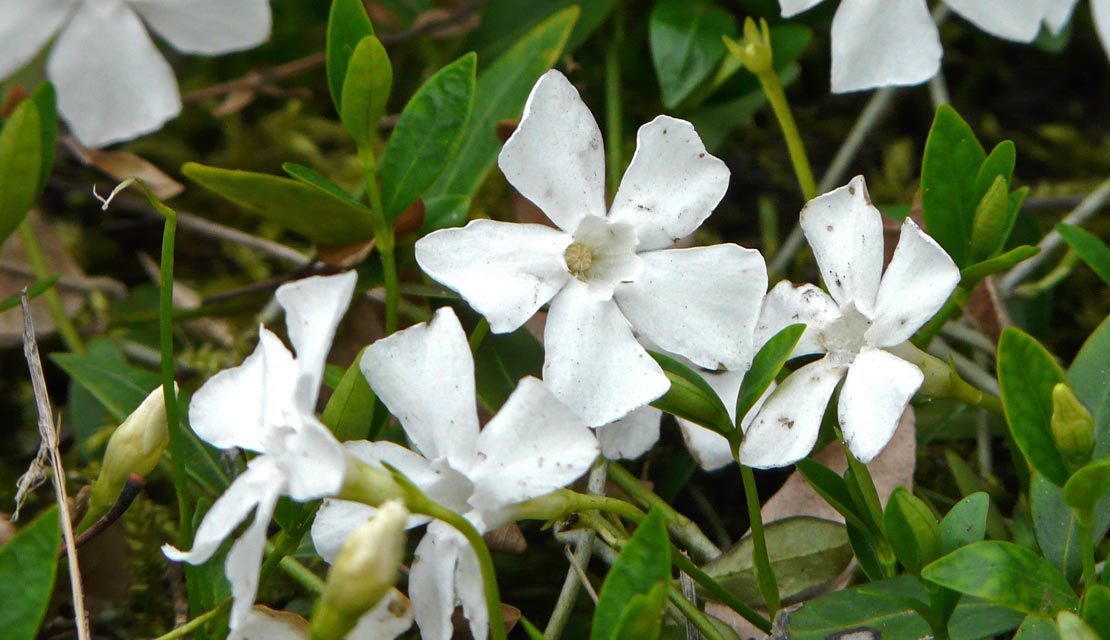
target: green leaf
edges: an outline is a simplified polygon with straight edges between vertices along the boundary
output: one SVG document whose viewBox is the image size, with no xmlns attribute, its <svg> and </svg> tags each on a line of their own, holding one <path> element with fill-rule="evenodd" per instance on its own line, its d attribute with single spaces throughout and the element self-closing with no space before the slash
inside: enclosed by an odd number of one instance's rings
<svg viewBox="0 0 1110 640">
<path fill-rule="evenodd" d="M 654 407 L 678 417 L 686 419 L 713 430 L 731 440 L 734 436 L 735 430 L 732 420 L 719 396 L 701 375 L 677 360 L 655 352 L 649 352 L 652 357 L 660 366 L 671 383 L 670 387 L 666 394 L 651 403 Z"/>
<path fill-rule="evenodd" d="M 844 517 L 846 521 L 865 531 L 876 528 L 869 524 L 870 516 L 865 510 L 857 510 L 855 503 L 843 478 L 833 470 L 822 464 L 808 458 L 796 462 L 796 469 L 815 491 L 831 506 Z"/>
<path fill-rule="evenodd" d="M 601 589 L 594 617 L 592 640 L 612 640 L 620 626 L 622 617 L 636 596 L 648 594 L 660 584 L 668 585 L 671 575 L 670 546 L 665 527 L 663 515 L 658 509 L 652 509 L 625 546 L 610 570 Z"/>
<path fill-rule="evenodd" d="M 526 617 L 522 615 L 519 620 L 522 627 L 530 640 L 545 640 L 545 637 L 541 631 L 532 623 Z"/>
<path fill-rule="evenodd" d="M 55 158 L 57 130 L 57 116 L 56 91 L 53 85 L 47 81 L 37 86 L 28 99 L 35 103 L 38 110 L 41 138 L 40 172 L 36 190 L 36 199 L 43 193 L 52 170 Z"/>
<path fill-rule="evenodd" d="M 939 526 L 932 512 L 926 504 L 903 487 L 897 487 L 891 495 L 884 513 L 884 529 L 888 541 L 897 558 L 910 573 L 916 575 L 920 573 L 922 567 L 940 556 L 941 539 Z"/>
<path fill-rule="evenodd" d="M 1081 618 L 1075 614 L 1069 611 L 1061 611 L 1057 616 L 1057 624 L 1061 639 L 1065 638 L 1069 640 L 1101 640 L 1102 636 L 1097 633 Z"/>
<path fill-rule="evenodd" d="M 1016 218 L 1017 210 L 1010 207 L 1008 185 L 1003 176 L 997 176 L 994 182 L 980 200 L 973 215 L 970 255 L 971 262 L 978 262 L 993 256 L 1003 247 Z"/>
<path fill-rule="evenodd" d="M 1101 499 L 1110 493 L 1110 458 L 1106 458 L 1088 464 L 1075 471 L 1064 486 L 1063 491 L 1064 500 L 1071 507 L 1079 512 L 1081 519 L 1086 515 L 1092 517 L 1095 508 Z M 1092 519 L 1088 524 L 1094 524 Z"/>
<path fill-rule="evenodd" d="M 542 377 L 542 368 L 544 357 L 542 344 L 524 327 L 511 333 L 486 335 L 482 347 L 475 356 L 475 374 L 478 395 L 484 406 L 492 411 L 498 410 L 516 388 L 518 381 L 525 376 Z"/>
<path fill-rule="evenodd" d="M 1053 483 L 1061 486 L 1068 480 L 1069 472 L 1054 442 L 1050 428 L 1052 409 L 1052 388 L 1056 383 L 1067 382 L 1064 373 L 1051 355 L 1035 339 L 1016 328 L 1004 329 L 999 340 L 997 361 L 998 379 L 1004 411 L 1015 441 L 1029 463 Z"/>
<path fill-rule="evenodd" d="M 321 417 L 323 423 L 328 426 L 340 441 L 376 439 L 378 434 L 370 434 L 376 403 L 376 396 L 363 375 L 360 366 L 365 347 L 355 358 L 352 363 L 343 374 L 325 407 Z"/>
<path fill-rule="evenodd" d="M 362 0 L 334 0 L 330 10 L 327 29 L 326 48 L 326 64 L 329 90 L 337 113 L 342 114 L 343 87 L 347 76 L 348 65 L 359 43 L 368 36 L 374 35 L 374 30 Z"/>
<path fill-rule="evenodd" d="M 347 191 L 324 176 L 305 166 L 290 162 L 282 163 L 282 169 L 293 179 L 347 206 L 359 209 L 367 216 L 372 216 L 372 212 Z"/>
<path fill-rule="evenodd" d="M 471 201 L 469 197 L 460 195 L 441 196 L 429 197 L 425 199 L 425 219 L 420 231 L 420 235 L 424 235 L 439 229 L 464 225 L 466 221 Z"/>
<path fill-rule="evenodd" d="M 1081 577 L 1082 563 L 1078 523 L 1075 512 L 1065 501 L 1064 490 L 1046 479 L 1040 473 L 1033 473 L 1030 482 L 1029 503 L 1036 540 L 1043 556 L 1074 585 Z M 1092 535 L 1095 540 L 1100 539 L 1110 525 L 1110 503 L 1104 503 L 1097 509 Z"/>
<path fill-rule="evenodd" d="M 310 186 L 299 181 L 265 174 L 224 169 L 186 162 L 181 171 L 192 180 L 226 199 L 263 218 L 280 224 L 318 244 L 345 244 L 368 240 L 374 236 L 369 210 L 340 199 L 320 185 Z"/>
<path fill-rule="evenodd" d="M 938 585 L 981 598 L 1024 613 L 1045 616 L 1054 616 L 1059 610 L 1075 608 L 1079 601 L 1063 576 L 1044 559 L 1030 550 L 1008 542 L 998 541 L 983 541 L 962 547 L 930 564 L 921 571 L 922 577 Z"/>
<path fill-rule="evenodd" d="M 0 610 L 0 627 L 3 631 L 3 637 L 8 640 L 33 640 L 42 622 L 53 592 L 61 538 L 57 507 L 48 510 L 22 529 L 4 545 L 0 549 Z"/>
<path fill-rule="evenodd" d="M 54 286 L 61 277 L 55 274 L 30 286 L 27 291 L 28 300 L 32 300 Z M 18 291 L 0 301 L 0 312 L 19 306 L 21 303 L 21 292 Z"/>
<path fill-rule="evenodd" d="M 941 546 L 941 553 L 946 554 L 958 548 L 983 540 L 985 535 L 990 503 L 989 495 L 984 492 L 976 492 L 964 498 L 951 508 L 941 521 L 939 527 Z"/>
<path fill-rule="evenodd" d="M 471 52 L 441 69 L 420 87 L 405 107 L 391 135 L 381 167 L 382 205 L 387 219 L 393 220 L 428 189 L 454 156 L 464 136 L 474 104 L 476 57 Z"/>
<path fill-rule="evenodd" d="M 1001 177 L 1006 184 L 1008 190 L 1016 163 L 1016 148 L 1013 142 L 1009 140 L 1004 140 L 994 147 L 990 153 L 982 163 L 977 171 L 975 185 L 975 192 L 980 199 L 991 189 L 997 177 Z"/>
<path fill-rule="evenodd" d="M 748 371 L 744 376 L 740 387 L 736 405 L 736 428 L 739 429 L 739 424 L 769 387 L 783 367 L 806 328 L 805 324 L 794 324 L 784 328 L 764 344 L 756 354 Z"/>
<path fill-rule="evenodd" d="M 954 109 L 947 105 L 941 105 L 938 109 L 926 142 L 922 163 L 921 192 L 922 213 L 929 233 L 947 252 L 959 267 L 968 266 L 973 214 L 981 196 L 976 191 L 976 177 L 986 157 L 986 153 L 976 138 L 973 131 Z"/>
<path fill-rule="evenodd" d="M 1068 380 L 1075 394 L 1091 413 L 1095 421 L 1095 439 L 1094 460 L 1110 456 L 1110 385 L 1106 384 L 1110 377 L 1110 317 L 1107 317 L 1091 334 L 1072 363 L 1067 373 Z"/>
<path fill-rule="evenodd" d="M 1055 229 L 1067 243 L 1095 272 L 1106 284 L 1110 284 L 1110 247 L 1095 235 L 1080 227 L 1068 224 L 1058 224 Z"/>
<path fill-rule="evenodd" d="M 843 573 L 853 558 L 852 552 L 844 525 L 823 519 L 802 516 L 783 519 L 767 524 L 765 530 L 769 558 L 783 599 L 788 600 L 830 583 Z M 762 598 L 753 566 L 754 541 L 748 536 L 722 555 L 705 565 L 703 569 L 723 587 L 745 602 L 762 605 Z"/>
<path fill-rule="evenodd" d="M 578 6 L 571 6 L 542 22 L 521 38 L 478 77 L 472 119 L 453 162 L 445 169 L 425 197 L 451 195 L 472 197 L 494 164 L 500 145 L 495 133 L 496 126 L 501 120 L 520 117 L 525 102 L 535 81 L 557 61 L 579 16 Z"/>
<path fill-rule="evenodd" d="M 466 37 L 461 50 L 473 50 L 483 66 L 494 60 L 532 28 L 553 14 L 571 6 L 579 6 L 580 15 L 565 47 L 567 53 L 574 51 L 600 26 L 616 5 L 616 0 L 546 0 L 541 3 L 521 2 L 517 0 L 489 0 L 485 3 L 480 25 Z"/>
<path fill-rule="evenodd" d="M 961 269 L 961 285 L 968 289 L 989 275 L 1008 270 L 1017 264 L 1032 257 L 1041 251 L 1038 247 L 1023 244 L 995 257 L 984 260 Z"/>
<path fill-rule="evenodd" d="M 652 9 L 649 20 L 649 40 L 651 53 L 664 104 L 667 109 L 675 108 L 706 80 L 725 56 L 726 50 L 721 36 L 735 36 L 738 30 L 736 20 L 732 14 L 710 3 L 686 0 L 659 0 Z"/>
<path fill-rule="evenodd" d="M 1031 615 L 1025 618 L 1017 632 L 1014 636 L 1014 640 L 1061 640 L 1056 626 L 1052 620 Z"/>
<path fill-rule="evenodd" d="M 9 117 L 0 131 L 0 245 L 18 227 L 36 200 L 42 171 L 43 139 L 41 120 L 36 104 L 30 100 L 23 100 Z"/>
<path fill-rule="evenodd" d="M 668 587 L 666 583 L 659 583 L 647 593 L 634 595 L 627 603 L 615 629 L 611 637 L 615 640 L 656 640 L 659 636 L 662 629 L 663 613 L 667 598 Z"/>
<path fill-rule="evenodd" d="M 385 111 L 392 86 L 393 70 L 386 51 L 378 38 L 372 35 L 363 38 L 358 44 L 350 58 L 342 88 L 340 115 L 342 123 L 355 140 L 360 149 L 372 149 L 378 125 Z"/>
<path fill-rule="evenodd" d="M 1110 638 L 1110 587 L 1102 585 L 1091 585 L 1086 588 L 1082 610 L 1083 617 L 1092 628 L 1103 638 Z"/>
</svg>

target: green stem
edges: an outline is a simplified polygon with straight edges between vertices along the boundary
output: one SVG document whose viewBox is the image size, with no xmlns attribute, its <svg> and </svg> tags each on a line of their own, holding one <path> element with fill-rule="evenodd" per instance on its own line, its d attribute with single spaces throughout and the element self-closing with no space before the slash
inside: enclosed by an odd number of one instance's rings
<svg viewBox="0 0 1110 640">
<path fill-rule="evenodd" d="M 305 566 L 290 555 L 283 555 L 279 562 L 279 567 L 290 577 L 310 592 L 315 596 L 322 595 L 325 589 L 325 582 L 318 576 Z"/>
<path fill-rule="evenodd" d="M 1098 584 L 1097 579 L 1094 544 L 1093 539 L 1093 518 L 1086 518 L 1079 514 L 1078 523 L 1078 533 L 1080 540 L 1080 548 L 1082 560 L 1082 572 L 1084 583 L 1084 589 L 1087 590 L 1092 586 Z"/>
<path fill-rule="evenodd" d="M 772 624 L 770 620 L 756 611 L 723 587 L 712 577 L 698 567 L 684 555 L 676 549 L 672 548 L 672 560 L 679 569 L 694 579 L 697 584 L 718 601 L 728 606 L 745 619 L 764 632 L 769 634 L 772 630 Z"/>
<path fill-rule="evenodd" d="M 1036 297 L 1054 288 L 1069 276 L 1079 261 L 1079 256 L 1074 249 L 1069 249 L 1058 265 L 1038 281 L 1021 285 L 1014 289 L 1014 294 L 1023 297 L 1031 298 Z"/>
<path fill-rule="evenodd" d="M 751 468 L 741 464 L 740 467 L 752 534 L 753 548 L 753 561 L 760 590 L 770 616 L 772 619 L 781 607 L 781 603 L 778 585 L 770 562 L 762 519 L 760 502 L 756 488 L 754 474 Z"/>
<path fill-rule="evenodd" d="M 726 638 L 700 609 L 696 605 L 685 598 L 679 589 L 673 585 L 669 586 L 668 596 L 670 600 L 679 610 L 698 630 L 707 640 L 726 640 Z"/>
<path fill-rule="evenodd" d="M 469 346 L 472 353 L 476 354 L 478 350 L 488 333 L 490 328 L 488 321 L 485 317 L 481 317 L 479 321 L 473 330 L 469 338 Z"/>
<path fill-rule="evenodd" d="M 773 68 L 768 68 L 757 75 L 778 122 L 786 143 L 796 177 L 804 198 L 808 201 L 818 195 L 816 185 L 806 151 L 781 83 Z"/>
<path fill-rule="evenodd" d="M 624 34 L 623 6 L 618 2 L 613 12 L 613 34 L 607 45 L 605 52 L 605 89 L 606 111 L 606 172 L 608 191 L 611 197 L 617 193 L 623 168 L 623 148 L 621 80 L 620 56 L 623 50 Z"/>
<path fill-rule="evenodd" d="M 84 344 L 75 326 L 65 309 L 60 296 L 55 288 L 51 287 L 43 293 L 45 297 L 52 319 L 69 351 L 82 355 L 86 353 Z M 25 219 L 19 226 L 19 234 L 29 261 L 38 280 L 42 281 L 50 278 L 53 274 L 51 268 L 47 263 L 41 246 L 29 220 Z"/>
<path fill-rule="evenodd" d="M 657 508 L 663 513 L 668 528 L 673 536 L 700 562 L 711 560 L 721 555 L 721 551 L 700 529 L 693 521 L 679 513 L 669 504 L 646 487 L 634 476 L 620 465 L 612 464 L 609 471 L 610 479 L 634 500 L 647 508 Z"/>
<path fill-rule="evenodd" d="M 363 166 L 365 187 L 372 215 L 371 221 L 378 251 L 382 262 L 384 282 L 386 293 L 385 320 L 385 334 L 389 335 L 395 332 L 398 326 L 399 284 L 394 250 L 395 244 L 394 232 L 386 218 L 382 204 L 380 190 L 376 178 L 376 159 L 371 148 L 362 148 L 359 155 Z"/>
<path fill-rule="evenodd" d="M 155 640 L 175 640 L 179 638 L 184 638 L 204 625 L 230 607 L 233 600 L 229 597 L 214 608 L 204 613 L 199 615 L 186 623 L 154 639 Z"/>
</svg>

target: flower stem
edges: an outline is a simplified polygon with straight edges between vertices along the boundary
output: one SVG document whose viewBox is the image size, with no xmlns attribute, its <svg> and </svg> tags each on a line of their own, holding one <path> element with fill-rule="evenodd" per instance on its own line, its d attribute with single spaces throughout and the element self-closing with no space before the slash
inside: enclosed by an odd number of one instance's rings
<svg viewBox="0 0 1110 640">
<path fill-rule="evenodd" d="M 46 300 L 52 319 L 69 351 L 82 355 L 86 352 L 84 344 L 77 330 L 65 309 L 56 287 L 51 287 L 43 293 Z M 52 276 L 51 270 L 46 261 L 42 247 L 29 220 L 25 219 L 19 226 L 19 233 L 26 253 L 36 277 L 40 282 Z"/>
<path fill-rule="evenodd" d="M 1016 296 L 1031 298 L 1036 297 L 1054 288 L 1069 276 L 1079 261 L 1079 256 L 1074 249 L 1069 249 L 1059 263 L 1046 275 L 1035 282 L 1023 284 L 1015 288 L 1013 292 Z"/>
<path fill-rule="evenodd" d="M 371 222 L 383 269 L 384 284 L 386 293 L 385 310 L 385 334 L 389 335 L 395 332 L 398 326 L 399 286 L 394 250 L 395 242 L 393 229 L 385 215 L 381 200 L 380 190 L 376 177 L 376 159 L 371 148 L 362 147 L 359 155 L 363 166 L 365 187 L 372 214 Z"/>
<path fill-rule="evenodd" d="M 749 606 L 730 592 L 725 589 L 712 577 L 703 571 L 684 555 L 676 549 L 672 549 L 672 560 L 679 569 L 694 579 L 696 583 L 704 589 L 717 600 L 726 605 L 765 633 L 770 633 L 772 629 L 772 622 Z"/>
<path fill-rule="evenodd" d="M 711 560 L 721 555 L 721 551 L 700 529 L 693 521 L 679 513 L 668 503 L 648 489 L 634 476 L 618 464 L 611 464 L 610 469 L 610 479 L 636 501 L 648 508 L 658 508 L 663 514 L 668 527 L 675 539 L 681 542 L 696 558 L 700 562 Z"/>
<path fill-rule="evenodd" d="M 694 603 L 686 599 L 678 588 L 672 584 L 669 588 L 668 595 L 669 599 L 690 622 L 696 627 L 703 637 L 709 640 L 726 640 L 724 635 L 716 628 L 705 613 L 700 610 Z"/>
<path fill-rule="evenodd" d="M 561 637 L 569 620 L 582 585 L 578 572 L 579 568 L 588 566 L 593 552 L 595 533 L 588 529 L 578 540 L 573 556 L 573 561 L 577 566 L 570 567 L 551 615 L 543 632 L 544 637 L 551 640 Z M 591 470 L 587 483 L 587 490 L 590 495 L 599 495 L 603 493 L 608 476 L 608 460 L 599 457 Z"/>
<path fill-rule="evenodd" d="M 1078 519 L 1078 533 L 1080 540 L 1080 547 L 1082 562 L 1082 572 L 1085 591 L 1097 584 L 1097 576 L 1095 562 L 1095 552 L 1093 538 L 1093 518 L 1079 517 Z"/>
<path fill-rule="evenodd" d="M 483 316 L 479 320 L 472 332 L 469 338 L 469 346 L 472 353 L 476 354 L 483 341 L 489 332 L 490 327 L 487 319 Z"/>
<path fill-rule="evenodd" d="M 154 639 L 155 640 L 174 640 L 187 637 L 193 632 L 209 622 L 218 615 L 231 606 L 232 602 L 232 598 L 228 597 L 214 608 L 204 613 L 197 616 L 186 623 Z"/>
<path fill-rule="evenodd" d="M 754 474 L 752 468 L 739 464 L 741 472 L 753 541 L 753 562 L 760 591 L 769 614 L 772 619 L 781 607 L 781 603 L 778 585 L 770 562 L 761 513 L 761 507 L 755 484 Z"/>
<path fill-rule="evenodd" d="M 782 131 L 801 192 L 806 201 L 815 198 L 818 194 L 816 185 L 806 151 L 780 80 L 773 67 L 756 74 L 766 95 Z"/>
<path fill-rule="evenodd" d="M 611 197 L 615 196 L 619 186 L 623 165 L 623 153 L 621 79 L 620 55 L 624 47 L 624 25 L 622 4 L 618 1 L 613 13 L 613 34 L 606 47 L 604 60 L 605 66 L 606 136 L 606 172 L 608 191 Z"/>
</svg>

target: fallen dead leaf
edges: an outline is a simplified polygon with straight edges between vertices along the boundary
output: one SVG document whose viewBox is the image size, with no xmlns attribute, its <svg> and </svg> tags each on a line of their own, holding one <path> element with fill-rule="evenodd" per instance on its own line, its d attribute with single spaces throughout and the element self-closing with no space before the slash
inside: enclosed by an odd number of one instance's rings
<svg viewBox="0 0 1110 640">
<path fill-rule="evenodd" d="M 110 176 L 119 183 L 130 178 L 140 178 L 159 200 L 167 200 L 183 192 L 185 187 L 150 162 L 135 154 L 124 151 L 109 151 L 85 148 L 70 136 L 64 136 L 62 140 L 65 145 L 82 163 L 93 167 Z"/>
</svg>

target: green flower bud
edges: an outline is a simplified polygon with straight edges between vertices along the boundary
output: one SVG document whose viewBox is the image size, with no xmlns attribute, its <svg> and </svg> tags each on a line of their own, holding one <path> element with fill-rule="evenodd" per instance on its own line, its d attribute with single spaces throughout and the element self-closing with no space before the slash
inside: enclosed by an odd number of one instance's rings
<svg viewBox="0 0 1110 640">
<path fill-rule="evenodd" d="M 1052 390 L 1053 408 L 1050 424 L 1053 438 L 1068 468 L 1073 471 L 1084 465 L 1091 459 L 1094 443 L 1094 422 L 1091 415 L 1066 383 L 1057 383 Z"/>
<path fill-rule="evenodd" d="M 357 624 L 360 617 L 376 605 L 396 582 L 405 547 L 405 525 L 409 513 L 401 501 L 391 500 L 383 504 L 374 518 L 363 524 L 346 538 L 334 563 L 329 571 L 325 590 L 312 617 L 311 630 L 313 640 L 341 640 Z"/>
<path fill-rule="evenodd" d="M 761 19 L 758 26 L 750 17 L 745 20 L 743 37 L 739 42 L 724 36 L 724 43 L 732 55 L 739 59 L 744 66 L 753 74 L 760 75 L 773 70 L 773 58 L 769 30 L 766 20 Z"/>
</svg>

